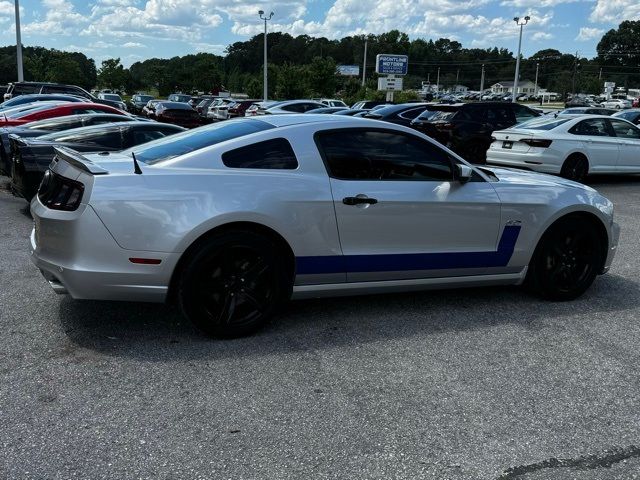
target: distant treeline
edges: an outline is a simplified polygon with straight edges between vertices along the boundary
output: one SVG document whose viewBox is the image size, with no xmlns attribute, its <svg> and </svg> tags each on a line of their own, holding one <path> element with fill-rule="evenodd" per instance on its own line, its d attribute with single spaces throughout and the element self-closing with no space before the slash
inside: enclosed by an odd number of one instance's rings
<svg viewBox="0 0 640 480">
<path fill-rule="evenodd" d="M 294 37 L 285 33 L 270 33 L 268 37 L 269 79 L 269 97 L 274 98 L 290 98 L 314 96 L 332 96 L 339 92 L 350 99 L 368 94 L 360 86 L 361 79 L 335 75 L 337 65 L 362 65 L 365 41 L 367 41 L 367 85 L 369 93 L 376 90 L 375 56 L 381 52 L 409 55 L 409 72 L 404 81 L 405 89 L 419 88 L 423 81 L 438 82 L 445 88 L 460 84 L 475 90 L 479 89 L 484 64 L 485 88 L 498 81 L 513 80 L 515 58 L 513 52 L 503 48 L 464 48 L 459 42 L 442 38 L 437 40 L 409 39 L 407 34 L 395 30 L 379 35 L 361 35 L 332 40 L 304 35 Z M 234 43 L 228 47 L 224 56 L 202 53 L 166 59 L 154 58 L 135 63 L 128 69 L 123 68 L 118 59 L 104 61 L 98 72 L 93 60 L 80 53 L 66 52 L 38 47 L 26 47 L 24 51 L 25 79 L 30 80 L 44 80 L 76 84 L 88 89 L 97 86 L 121 89 L 131 92 L 139 90 L 154 91 L 163 96 L 174 91 L 210 91 L 225 88 L 234 92 L 244 92 L 255 98 L 261 98 L 262 91 L 263 36 L 257 35 L 247 41 Z M 538 83 L 543 88 L 560 93 L 572 92 L 601 93 L 603 81 L 614 81 L 618 86 L 640 87 L 640 51 L 637 46 L 637 33 L 640 29 L 640 21 L 625 21 L 615 30 L 608 31 L 599 42 L 597 58 L 589 59 L 551 49 L 542 50 L 521 62 L 521 79 L 534 81 L 538 65 Z M 16 47 L 0 47 L 0 82 L 15 81 Z"/>
</svg>

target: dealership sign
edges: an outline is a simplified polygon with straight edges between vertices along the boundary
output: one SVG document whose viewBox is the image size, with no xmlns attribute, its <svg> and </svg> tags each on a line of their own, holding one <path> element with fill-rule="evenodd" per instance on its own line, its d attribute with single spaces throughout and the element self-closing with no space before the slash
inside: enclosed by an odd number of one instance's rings
<svg viewBox="0 0 640 480">
<path fill-rule="evenodd" d="M 376 57 L 376 73 L 383 75 L 406 75 L 408 71 L 408 56 L 404 55 L 386 54 L 378 54 Z"/>
</svg>

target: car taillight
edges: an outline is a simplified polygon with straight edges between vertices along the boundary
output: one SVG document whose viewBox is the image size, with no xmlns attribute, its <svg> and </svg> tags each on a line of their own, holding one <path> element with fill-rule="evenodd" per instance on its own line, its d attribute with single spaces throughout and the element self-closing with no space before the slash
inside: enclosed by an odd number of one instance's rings
<svg viewBox="0 0 640 480">
<path fill-rule="evenodd" d="M 553 140 L 541 139 L 523 139 L 520 141 L 532 147 L 536 147 L 547 148 L 551 145 L 552 141 Z"/>
<path fill-rule="evenodd" d="M 42 204 L 51 209 L 56 210 L 73 211 L 77 209 L 81 202 L 84 191 L 84 184 L 59 175 L 48 169 L 45 174 L 38 190 L 38 197 Z"/>
</svg>

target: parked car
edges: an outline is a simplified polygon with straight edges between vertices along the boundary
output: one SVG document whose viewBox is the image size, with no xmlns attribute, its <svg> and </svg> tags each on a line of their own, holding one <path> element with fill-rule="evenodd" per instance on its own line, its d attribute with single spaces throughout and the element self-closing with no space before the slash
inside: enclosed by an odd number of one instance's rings
<svg viewBox="0 0 640 480">
<path fill-rule="evenodd" d="M 30 238 L 31 259 L 56 291 L 80 299 L 163 302 L 175 298 L 182 312 L 207 334 L 223 336 L 246 335 L 261 326 L 287 299 L 450 287 L 528 284 L 544 298 L 567 301 L 583 294 L 599 274 L 608 271 L 615 253 L 619 230 L 613 219 L 613 204 L 595 190 L 564 180 L 517 170 L 477 168 L 420 134 L 395 124 L 332 115 L 271 115 L 213 124 L 107 156 L 79 153 L 61 146 L 30 206 L 35 225 Z"/>
<path fill-rule="evenodd" d="M 247 100 L 244 99 L 240 100 L 236 100 L 233 105 L 229 105 L 228 110 L 228 114 L 230 118 L 243 117 L 249 107 L 257 102 L 257 100 Z"/>
<path fill-rule="evenodd" d="M 611 115 L 617 112 L 619 110 L 605 108 L 601 107 L 576 107 L 574 108 L 568 108 L 559 112 L 558 111 L 558 115 Z"/>
<path fill-rule="evenodd" d="M 270 105 L 267 105 L 265 109 L 260 108 L 255 112 L 259 115 L 272 114 L 287 114 L 304 113 L 309 110 L 317 108 L 323 108 L 326 106 L 321 103 L 309 100 L 291 100 L 274 103 Z"/>
<path fill-rule="evenodd" d="M 339 107 L 348 108 L 346 104 L 341 100 L 333 99 L 321 98 L 319 99 L 313 99 L 317 101 L 318 101 L 326 106 L 331 107 Z"/>
<path fill-rule="evenodd" d="M 245 117 L 249 117 L 258 115 L 263 114 L 266 109 L 270 107 L 280 103 L 279 101 L 265 101 L 267 102 L 261 101 L 263 102 L 256 102 L 249 106 L 245 112 Z"/>
<path fill-rule="evenodd" d="M 147 105 L 149 101 L 154 99 L 154 97 L 150 95 L 140 94 L 134 94 L 131 99 L 128 110 L 132 113 L 143 114 L 143 108 Z"/>
<path fill-rule="evenodd" d="M 107 105 L 90 103 L 75 103 L 49 104 L 49 102 L 38 102 L 43 105 L 28 110 L 17 112 L 5 111 L 3 116 L 0 119 L 0 127 L 16 126 L 34 121 L 69 115 L 75 115 L 93 113 L 110 113 L 123 115 L 127 115 L 124 111 Z"/>
<path fill-rule="evenodd" d="M 381 105 L 390 105 L 393 103 L 382 101 L 372 100 L 369 100 L 365 101 L 361 101 L 354 103 L 351 107 L 351 109 L 366 109 L 368 110 Z"/>
<path fill-rule="evenodd" d="M 70 95 L 54 94 L 30 94 L 28 95 L 21 95 L 6 101 L 0 104 L 0 111 L 2 111 L 24 105 L 45 101 L 49 102 L 53 101 L 62 102 L 89 102 L 87 98 Z"/>
<path fill-rule="evenodd" d="M 380 108 L 374 109 L 363 115 L 364 118 L 374 119 L 406 126 L 409 126 L 412 120 L 419 116 L 430 104 L 426 103 L 402 103 L 404 104 L 390 105 L 386 105 Z"/>
<path fill-rule="evenodd" d="M 153 119 L 155 119 L 155 109 L 157 104 L 163 100 L 156 99 L 155 99 L 148 101 L 142 111 L 142 114 L 148 118 Z"/>
<path fill-rule="evenodd" d="M 190 95 L 174 93 L 175 94 L 171 94 L 167 97 L 167 101 L 173 102 L 186 103 L 188 104 L 191 100 L 192 98 Z"/>
<path fill-rule="evenodd" d="M 525 168 L 535 171 L 560 175 L 569 179 L 581 182 L 591 173 L 606 174 L 619 173 L 640 173 L 640 129 L 626 120 L 614 117 L 590 115 L 591 116 L 560 116 L 556 118 L 545 117 L 521 124 L 509 129 L 494 132 L 494 140 L 487 154 L 487 164 Z"/>
<path fill-rule="evenodd" d="M 620 111 L 612 115 L 612 117 L 619 118 L 626 120 L 636 125 L 640 125 L 640 109 L 629 109 L 631 110 Z"/>
<path fill-rule="evenodd" d="M 341 111 L 345 111 L 349 110 L 348 107 L 323 107 L 325 108 L 320 108 L 309 110 L 304 113 L 323 114 L 331 114 L 336 113 Z"/>
<path fill-rule="evenodd" d="M 72 115 L 53 118 L 31 122 L 20 126 L 0 128 L 0 173 L 10 176 L 11 172 L 9 135 L 13 134 L 22 138 L 34 138 L 56 132 L 68 130 L 85 126 L 98 125 L 117 122 L 132 121 L 139 120 L 136 117 L 125 115 L 106 113 L 90 114 Z"/>
<path fill-rule="evenodd" d="M 212 121 L 226 120 L 228 118 L 227 105 L 234 101 L 229 98 L 221 98 L 214 102 L 209 106 L 207 114 L 208 119 Z"/>
<path fill-rule="evenodd" d="M 117 106 L 116 108 L 127 111 L 127 107 L 125 103 L 119 95 L 114 93 L 101 93 L 103 92 L 97 94 L 97 99 L 103 101 L 109 101 L 111 105 Z"/>
<path fill-rule="evenodd" d="M 160 122 L 170 123 L 175 125 L 179 125 L 183 127 L 192 128 L 196 127 L 200 125 L 200 119 L 197 112 L 186 103 L 178 102 L 160 101 L 155 106 L 155 119 Z"/>
<path fill-rule="evenodd" d="M 154 122 L 136 121 L 103 125 L 96 125 L 52 133 L 35 138 L 23 138 L 13 134 L 9 135 L 9 142 L 11 146 L 11 161 L 12 191 L 30 201 L 35 194 L 44 174 L 55 155 L 54 146 L 65 146 L 79 152 L 90 152 L 94 151 L 107 152 L 125 149 L 186 130 L 182 127 Z"/>
<path fill-rule="evenodd" d="M 600 106 L 607 108 L 612 108 L 617 110 L 631 108 L 633 104 L 629 100 L 617 99 L 611 99 L 601 102 Z"/>
<path fill-rule="evenodd" d="M 635 98 L 632 102 L 632 108 L 639 108 L 640 106 L 640 96 L 639 98 Z"/>
<path fill-rule="evenodd" d="M 433 138 L 454 151 L 470 162 L 481 164 L 485 162 L 487 149 L 491 143 L 491 135 L 496 130 L 500 130 L 531 119 L 541 115 L 537 112 L 521 104 L 506 102 L 482 102 L 475 103 L 444 105 L 428 105 L 423 113 L 411 122 L 411 127 Z"/>
<path fill-rule="evenodd" d="M 357 116 L 355 115 L 359 114 L 363 114 L 363 115 L 369 112 L 371 110 L 367 109 L 347 109 L 345 110 L 341 110 L 334 113 L 334 115 Z"/>
<path fill-rule="evenodd" d="M 91 102 L 95 103 L 99 103 L 121 109 L 122 105 L 120 103 L 105 99 L 100 99 L 78 86 L 64 84 L 44 82 L 16 82 L 9 84 L 7 91 L 4 95 L 5 101 L 24 94 L 70 94 L 76 96 L 84 97 Z"/>
</svg>

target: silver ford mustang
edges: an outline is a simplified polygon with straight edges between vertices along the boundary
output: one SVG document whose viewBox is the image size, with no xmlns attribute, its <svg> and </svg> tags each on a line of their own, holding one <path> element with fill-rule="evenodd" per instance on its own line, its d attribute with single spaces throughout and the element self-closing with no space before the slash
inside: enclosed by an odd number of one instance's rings
<svg viewBox="0 0 640 480">
<path fill-rule="evenodd" d="M 175 298 L 185 315 L 204 331 L 217 336 L 243 335 L 257 329 L 286 299 L 464 286 L 528 284 L 546 299 L 565 300 L 576 298 L 590 286 L 596 275 L 609 270 L 620 232 L 613 220 L 613 204 L 590 187 L 559 178 L 514 170 L 471 166 L 455 154 L 411 129 L 374 120 L 311 114 L 240 119 L 195 129 L 117 153 L 84 154 L 60 147 L 31 205 L 34 227 L 31 237 L 32 259 L 57 293 L 69 293 L 73 298 L 162 302 Z"/>
</svg>

